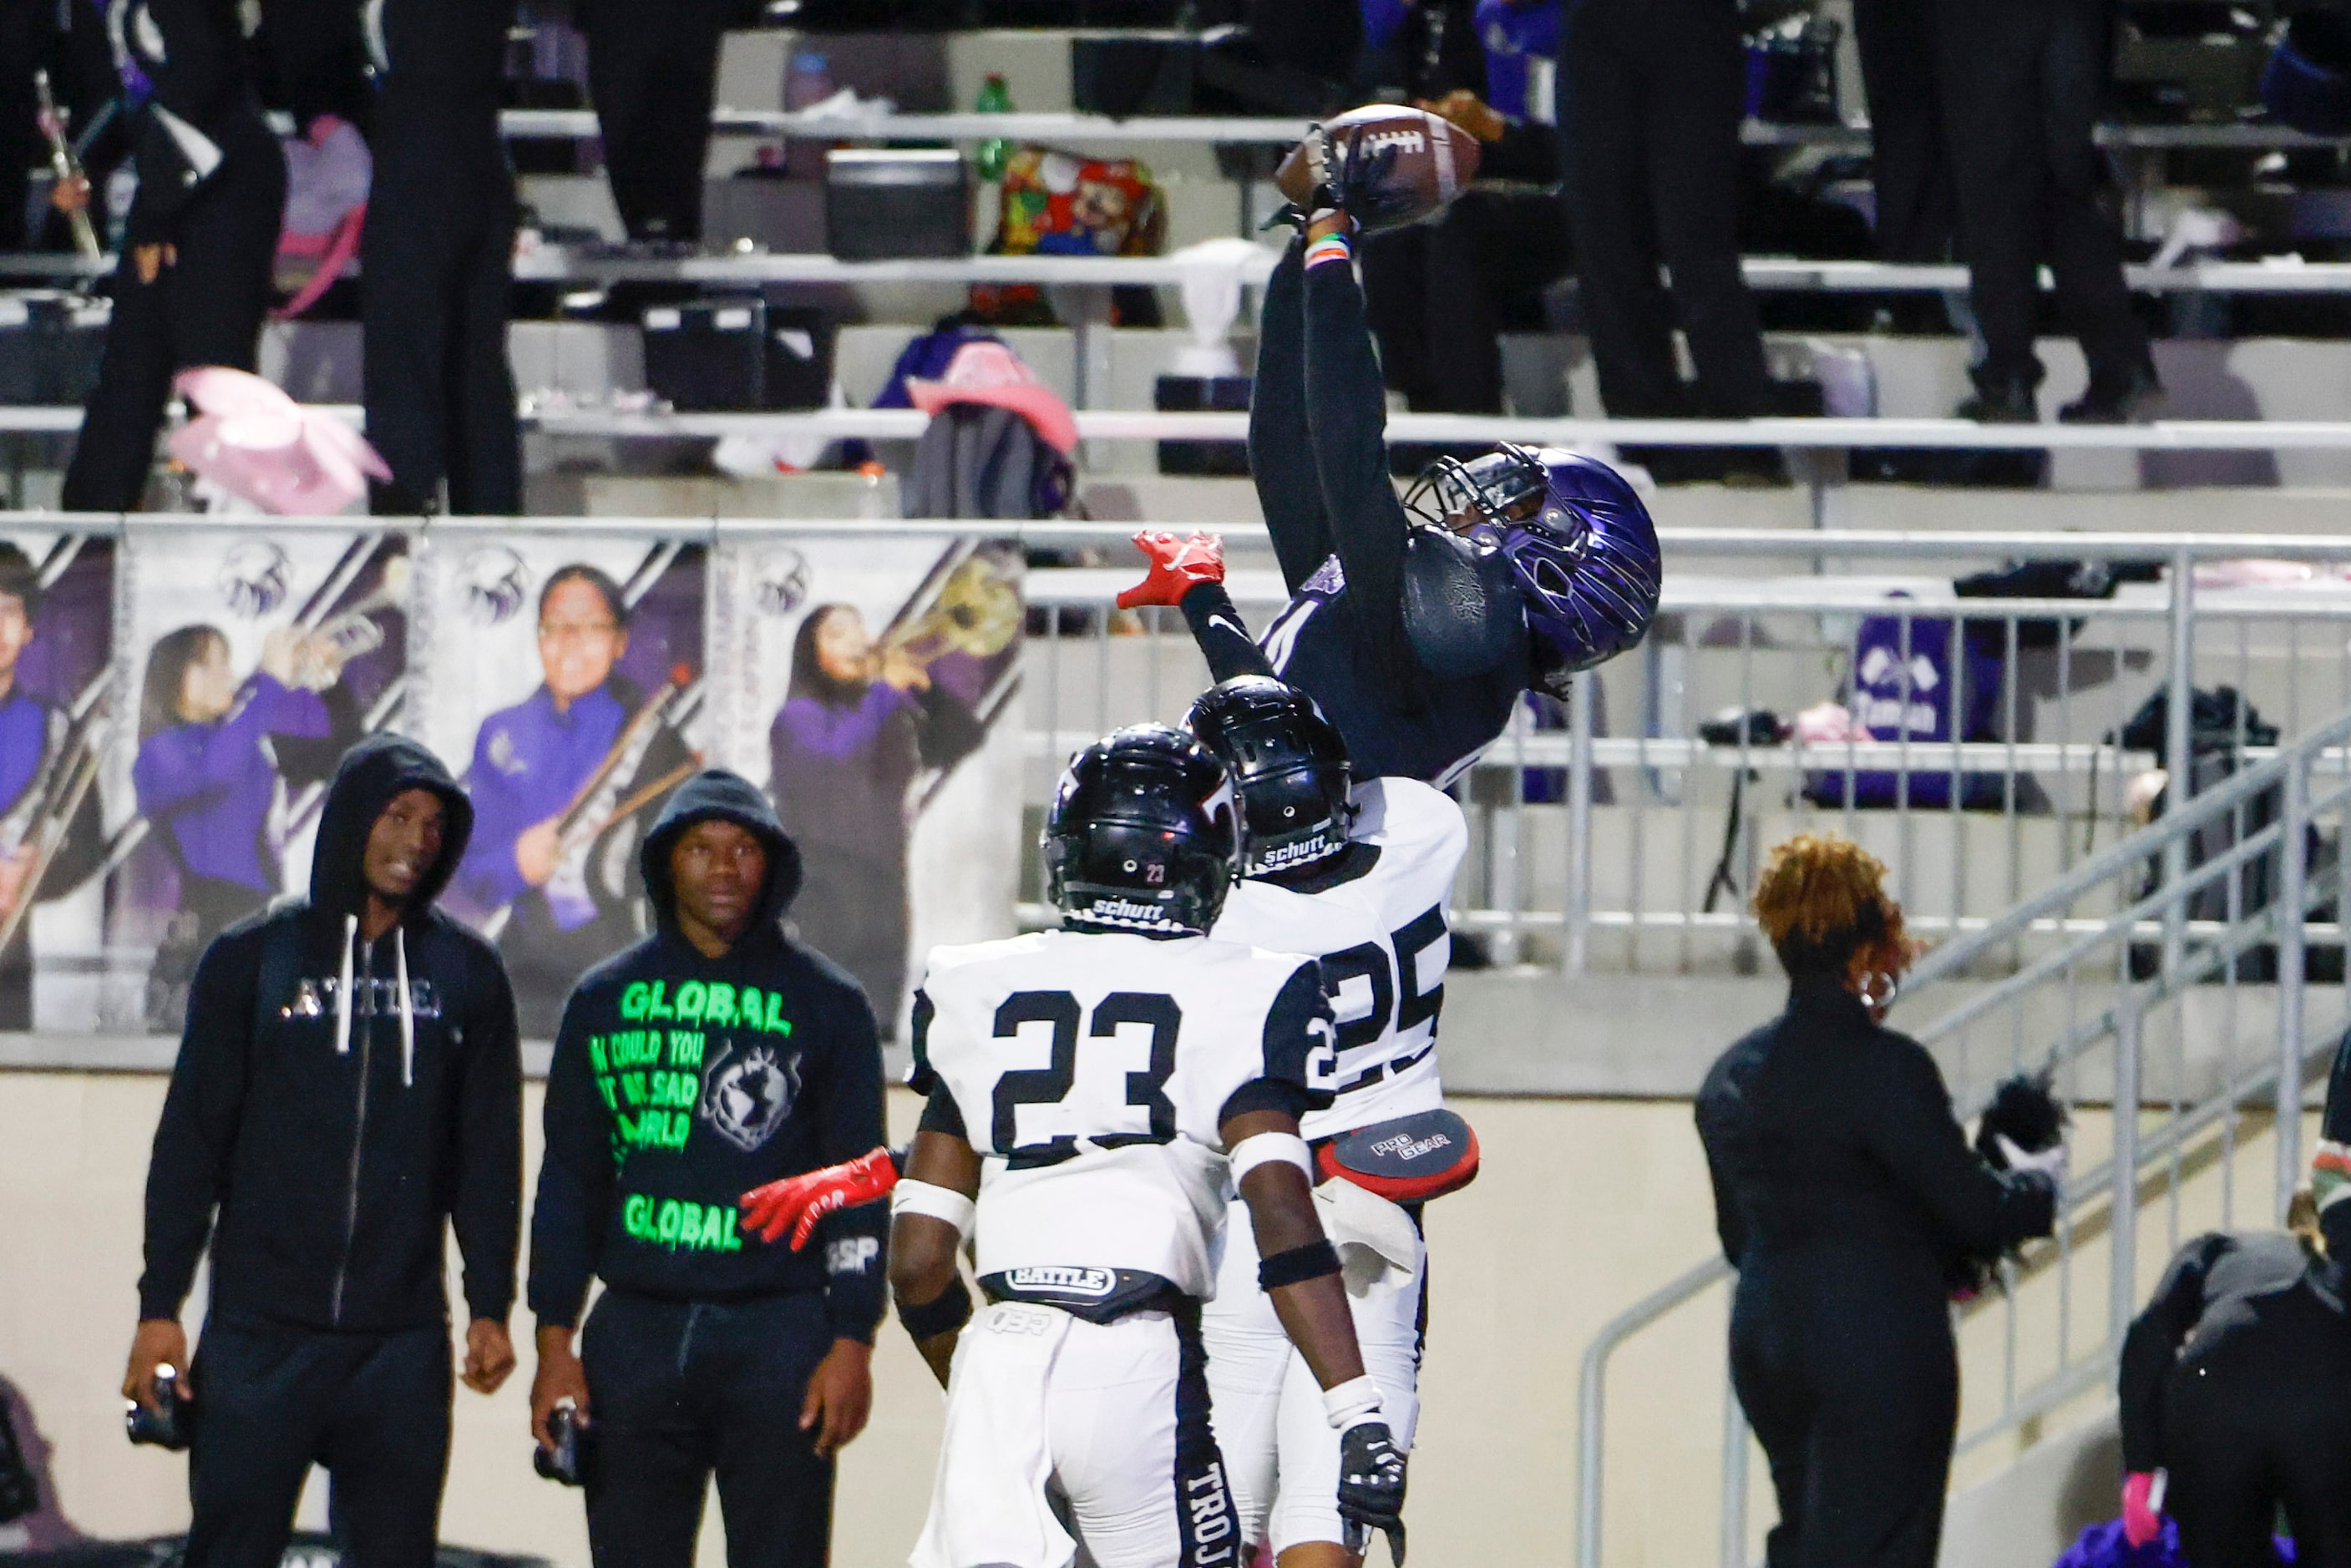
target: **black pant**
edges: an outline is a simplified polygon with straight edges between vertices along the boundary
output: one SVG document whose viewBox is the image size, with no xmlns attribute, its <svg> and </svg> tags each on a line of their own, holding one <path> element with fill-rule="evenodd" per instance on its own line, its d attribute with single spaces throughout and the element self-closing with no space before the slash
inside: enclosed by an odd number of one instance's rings
<svg viewBox="0 0 2351 1568">
<path fill-rule="evenodd" d="M 1750 1251 L 1734 1300 L 1730 1338 L 1733 1386 L 1768 1458 L 1781 1516 L 1767 1542 L 1768 1568 L 1932 1568 L 1936 1559 L 1958 1407 L 1956 1353 L 1940 1282 L 1912 1268 L 1886 1275 L 1868 1254 L 1844 1248 L 1776 1257 Z"/>
<path fill-rule="evenodd" d="M 497 133 L 495 101 L 477 114 L 479 136 L 447 135 L 449 119 L 468 117 L 468 106 L 401 98 L 388 88 L 377 117 L 376 163 L 362 249 L 365 400 L 369 437 L 395 476 L 374 493 L 373 511 L 411 514 L 434 509 L 445 479 L 451 514 L 513 516 L 522 511 L 521 448 L 507 344 L 516 205 L 513 172 Z"/>
<path fill-rule="evenodd" d="M 601 130 L 608 179 L 623 223 L 631 239 L 699 240 L 702 190 L 719 50 L 731 9 L 715 0 L 684 0 L 674 5 L 643 5 L 633 0 L 591 0 L 580 16 L 589 46 L 589 85 Z"/>
<path fill-rule="evenodd" d="M 595 1568 L 690 1568 L 709 1480 L 716 1475 L 730 1568 L 823 1568 L 828 1557 L 834 1466 L 818 1456 L 798 1424 L 808 1379 L 833 1340 L 820 1293 L 799 1293 L 732 1303 L 671 1302 L 608 1289 L 585 1324 L 582 1349 L 596 1445 L 587 1483 L 588 1525 Z"/>
<path fill-rule="evenodd" d="M 1985 340 L 1985 357 L 1975 374 L 1985 386 L 2038 385 L 2043 372 L 2033 352 L 2040 261 L 2049 263 L 2067 324 L 2080 340 L 2095 389 L 2119 389 L 2148 361 L 2147 343 L 2124 283 L 2119 226 L 2100 202 L 2104 171 L 2092 138 L 2109 67 L 2109 18 L 2105 0 L 1936 0 L 1942 99 L 1963 121 L 1951 140 L 1962 256 L 1970 267 L 1972 306 Z"/>
<path fill-rule="evenodd" d="M 2187 1351 L 2166 1379 L 2162 1453 L 2170 1476 L 2167 1510 L 2179 1521 L 2183 1554 L 2198 1568 L 2273 1568 L 2272 1524 L 2283 1505 L 2300 1564 L 2326 1568 L 2351 1565 L 2351 1434 L 2343 1415 L 2351 1406 L 2351 1322 L 2305 1285 L 2251 1303 L 2256 1317 Z"/>
<path fill-rule="evenodd" d="M 1935 0 L 1854 0 L 1855 27 L 1871 126 L 1876 245 L 1880 257 L 1890 262 L 1936 262 L 1947 254 L 1956 230 L 1956 204 L 1937 79 Z"/>
<path fill-rule="evenodd" d="M 1458 198 L 1441 220 L 1374 235 L 1362 247 L 1366 312 L 1378 338 L 1387 387 L 1404 393 L 1415 411 L 1502 413 L 1503 375 L 1498 332 L 1507 328 L 1539 329 L 1541 290 L 1571 268 L 1566 229 L 1555 197 L 1473 190 Z"/>
<path fill-rule="evenodd" d="M 1737 227 L 1739 140 L 1746 67 L 1732 0 L 1573 0 L 1563 10 L 1558 119 L 1565 146 L 1569 213 L 1601 394 L 1608 412 L 1617 417 L 1744 416 L 1764 411 L 1771 399 L 1756 307 L 1740 273 Z M 1690 409 L 1674 354 L 1672 330 L 1677 312 L 1696 366 L 1699 408 Z M 1671 307 L 1657 272 L 1661 260 L 1672 271 Z"/>
<path fill-rule="evenodd" d="M 431 1568 L 449 1450 L 452 1356 L 447 1325 L 385 1334 L 335 1333 L 275 1325 L 228 1324 L 214 1320 L 204 1327 L 191 1373 L 198 1414 L 191 1452 L 190 1484 L 193 1514 L 184 1568 L 275 1568 L 287 1546 L 305 1478 L 313 1462 L 331 1471 L 330 1516 L 349 1568 Z"/>
<path fill-rule="evenodd" d="M 141 504 L 174 375 L 183 369 L 218 364 L 251 372 L 256 369 L 258 332 L 272 298 L 272 266 L 285 201 L 286 171 L 278 142 L 256 112 L 233 119 L 218 137 L 224 160 L 179 217 L 170 234 L 177 262 L 160 268 L 152 283 L 142 283 L 128 253 L 114 278 L 112 313 L 100 368 L 63 486 L 62 505 L 73 511 L 124 512 Z M 135 206 L 131 230 L 141 229 Z"/>
</svg>

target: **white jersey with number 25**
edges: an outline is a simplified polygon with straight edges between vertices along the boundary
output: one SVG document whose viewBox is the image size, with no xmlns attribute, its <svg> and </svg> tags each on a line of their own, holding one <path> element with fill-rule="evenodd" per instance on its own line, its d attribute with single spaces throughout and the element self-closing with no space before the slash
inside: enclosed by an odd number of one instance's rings
<svg viewBox="0 0 2351 1568">
<path fill-rule="evenodd" d="M 1292 1105 L 1326 1103 L 1335 1072 L 1330 1007 L 1312 958 L 1267 952 L 1207 937 L 1155 940 L 1135 934 L 1058 931 L 934 950 L 915 1006 L 915 1088 L 929 1095 L 940 1085 L 951 1095 L 970 1146 L 985 1158 L 975 1231 L 977 1274 L 1075 1267 L 1154 1273 L 1197 1299 L 1211 1295 L 1228 1189 L 1228 1166 L 1217 1127 L 1237 1091 L 1264 1082 L 1275 1086 L 1251 1093 Z"/>
<path fill-rule="evenodd" d="M 1386 776 L 1357 786 L 1353 795 L 1359 811 L 1350 839 L 1376 852 L 1361 875 L 1315 892 L 1301 892 L 1257 878 L 1235 884 L 1213 934 L 1217 939 L 1270 950 L 1318 956 L 1332 1002 L 1339 1057 L 1335 1104 L 1305 1118 L 1302 1131 L 1311 1140 L 1442 1106 L 1442 1087 L 1435 1046 L 1451 945 L 1444 911 L 1468 839 L 1460 807 L 1443 793 L 1416 780 Z"/>
</svg>

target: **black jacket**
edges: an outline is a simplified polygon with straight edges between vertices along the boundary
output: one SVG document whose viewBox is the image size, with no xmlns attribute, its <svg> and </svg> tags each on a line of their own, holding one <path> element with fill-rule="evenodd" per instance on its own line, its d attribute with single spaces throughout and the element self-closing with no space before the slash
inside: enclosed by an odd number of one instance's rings
<svg viewBox="0 0 2351 1568">
<path fill-rule="evenodd" d="M 593 1274 L 613 1288 L 670 1299 L 724 1300 L 823 1289 L 835 1335 L 870 1341 L 883 1312 L 884 1206 L 870 1205 L 833 1213 L 801 1253 L 742 1232 L 737 1200 L 751 1187 L 863 1155 L 884 1141 L 881 1064 L 874 1018 L 857 982 L 820 956 L 782 936 L 780 920 L 800 882 L 800 858 L 763 794 L 736 774 L 709 770 L 681 785 L 641 851 L 641 868 L 658 930 L 585 976 L 568 1001 L 550 1065 L 545 1109 L 545 1151 L 533 1220 L 528 1302 L 542 1324 L 574 1325 Z M 678 930 L 669 869 L 671 849 L 689 826 L 712 818 L 735 823 L 758 836 L 766 849 L 768 879 L 746 935 L 721 959 L 705 958 Z"/>
<path fill-rule="evenodd" d="M 2305 1288 L 2341 1319 L 2345 1311 L 2337 1270 L 2328 1262 L 2313 1261 L 2297 1238 L 2285 1232 L 2215 1233 L 2197 1237 L 2175 1254 L 2148 1304 L 2128 1329 L 2121 1356 L 2118 1386 L 2123 1458 L 2126 1471 L 2151 1471 L 2166 1463 L 2162 1440 L 2164 1389 L 2171 1368 L 2184 1351 L 2207 1351 L 2229 1334 L 2256 1331 L 2262 1299 Z"/>
<path fill-rule="evenodd" d="M 512 1304 L 519 1228 L 521 1080 L 513 998 L 496 953 L 483 939 L 430 908 L 465 846 L 472 808 L 444 768 L 421 745 L 381 735 L 351 750 L 338 771 L 320 817 L 309 897 L 235 925 L 208 947 L 194 975 L 183 1040 L 154 1141 L 146 1194 L 146 1270 L 140 1285 L 141 1317 L 176 1317 L 213 1227 L 212 1312 L 237 1320 L 377 1332 L 423 1326 L 445 1320 L 444 1216 L 452 1220 L 464 1261 L 464 1293 L 473 1315 L 504 1321 Z M 362 849 L 378 816 L 395 795 L 419 786 L 438 794 L 447 807 L 443 850 L 391 939 L 359 942 Z M 409 985 L 404 1012 L 399 980 L 403 956 Z"/>
<path fill-rule="evenodd" d="M 1799 983 L 1781 1018 L 1736 1044 L 1711 1069 L 1697 1102 L 1697 1118 L 1713 1180 L 1719 1237 L 1730 1262 L 1744 1271 L 1763 1255 L 1829 1246 L 1882 1253 L 1893 1276 L 1911 1263 L 1944 1279 L 1965 1258 L 1994 1255 L 2022 1240 L 2047 1233 L 2053 1222 L 2053 1184 L 2040 1173 L 1997 1174 L 1970 1151 L 1934 1061 L 1918 1043 L 1874 1023 L 1859 999 L 1833 985 Z"/>
</svg>

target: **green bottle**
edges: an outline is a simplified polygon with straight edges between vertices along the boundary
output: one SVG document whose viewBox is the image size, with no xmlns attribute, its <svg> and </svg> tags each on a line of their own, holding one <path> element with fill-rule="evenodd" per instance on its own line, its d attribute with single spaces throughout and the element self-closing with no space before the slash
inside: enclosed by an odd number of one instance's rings
<svg viewBox="0 0 2351 1568">
<path fill-rule="evenodd" d="M 980 142 L 977 155 L 977 166 L 982 178 L 993 182 L 1002 179 L 1012 151 L 1011 141 L 1002 138 L 992 138 Z M 1015 108 L 1002 75 L 991 73 L 987 76 L 975 103 L 975 113 L 1010 113 Z"/>
</svg>

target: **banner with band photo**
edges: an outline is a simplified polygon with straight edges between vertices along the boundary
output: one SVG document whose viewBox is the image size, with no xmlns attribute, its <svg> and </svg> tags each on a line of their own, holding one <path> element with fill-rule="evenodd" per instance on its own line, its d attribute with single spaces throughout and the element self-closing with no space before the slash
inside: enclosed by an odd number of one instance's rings
<svg viewBox="0 0 2351 1568">
<path fill-rule="evenodd" d="M 637 847 L 674 789 L 701 765 L 705 689 L 705 552 L 702 545 L 552 535 L 500 538 L 468 535 L 430 543 L 420 569 L 420 711 L 408 732 L 440 755 L 466 788 L 475 807 L 473 837 L 444 898 L 444 908 L 491 936 L 507 960 L 526 1038 L 550 1039 L 577 977 L 651 929 L 637 869 Z"/>
<path fill-rule="evenodd" d="M 340 754 L 368 732 L 400 726 L 407 687 L 407 614 L 412 588 L 406 540 L 395 533 L 193 527 L 134 533 L 118 545 L 115 589 L 116 686 L 107 703 L 110 741 L 100 779 L 109 877 L 100 1026 L 110 1032 L 178 1032 L 197 961 L 213 937 L 285 894 L 307 892 L 319 812 Z"/>
<path fill-rule="evenodd" d="M 100 774 L 115 716 L 108 700 L 117 672 L 113 666 L 114 545 L 109 539 L 35 530 L 0 529 L 0 1032 L 34 1028 L 36 970 L 49 981 L 49 1022 L 78 1018 L 83 1030 L 96 1018 L 103 941 L 105 835 L 100 813 Z"/>
<path fill-rule="evenodd" d="M 1020 859 L 1021 727 L 1019 709 L 1021 639 L 1025 618 L 1017 548 L 969 540 L 841 538 L 722 545 L 713 575 L 713 661 L 726 671 L 715 710 L 714 757 L 768 790 L 803 858 L 803 883 L 787 921 L 797 936 L 848 971 L 866 990 L 886 1038 L 901 1034 L 915 964 L 931 945 L 1010 936 Z"/>
<path fill-rule="evenodd" d="M 318 812 L 340 754 L 365 733 L 396 730 L 434 748 L 471 793 L 477 826 L 443 905 L 496 940 L 514 977 L 526 1037 L 549 1039 L 578 975 L 650 929 L 637 871 L 638 845 L 677 784 L 704 763 L 731 767 L 771 793 L 806 861 L 792 928 L 866 985 L 886 1033 L 903 1023 L 912 969 L 930 945 L 1010 934 L 1021 859 L 1019 665 L 1024 611 L 1018 549 L 970 540 L 737 535 L 719 545 L 619 535 L 191 525 L 82 535 L 0 528 L 0 1033 L 175 1034 L 197 959 L 214 936 L 281 896 L 307 894 Z"/>
</svg>

